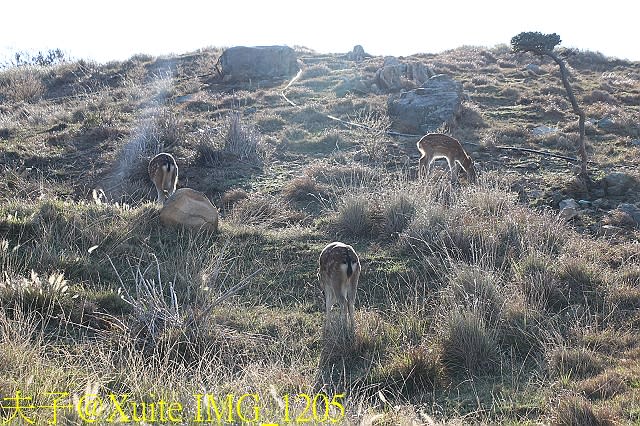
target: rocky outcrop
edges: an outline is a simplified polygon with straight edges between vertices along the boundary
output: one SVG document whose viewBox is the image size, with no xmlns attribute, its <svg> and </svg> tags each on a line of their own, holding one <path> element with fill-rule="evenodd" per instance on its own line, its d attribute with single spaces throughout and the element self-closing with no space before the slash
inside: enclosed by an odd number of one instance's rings
<svg viewBox="0 0 640 426">
<path fill-rule="evenodd" d="M 416 61 L 402 62 L 394 57 L 386 57 L 382 67 L 377 71 L 375 80 L 377 87 L 383 91 L 390 92 L 396 92 L 408 88 L 407 86 L 415 87 L 424 84 L 434 74 L 425 64 Z"/>
<path fill-rule="evenodd" d="M 446 75 L 436 75 L 427 80 L 421 87 L 399 94 L 391 95 L 388 101 L 388 113 L 392 120 L 392 127 L 397 131 L 415 134 L 424 134 L 435 131 L 444 125 L 452 126 L 460 116 L 462 109 L 462 84 Z"/>
<path fill-rule="evenodd" d="M 365 52 L 364 48 L 360 45 L 356 45 L 351 52 L 347 53 L 346 58 L 348 60 L 356 62 L 360 62 L 365 59 L 368 58 L 372 57 L 371 55 Z"/>
<path fill-rule="evenodd" d="M 160 213 L 160 222 L 165 225 L 170 226 L 175 226 L 179 225 L 192 228 L 199 229 L 203 228 L 213 232 L 218 231 L 218 212 L 215 207 L 203 193 L 189 188 L 182 188 L 177 190 L 165 201 Z"/>
<path fill-rule="evenodd" d="M 291 48 L 286 46 L 263 46 L 253 47 L 237 46 L 226 49 L 221 56 L 218 63 L 219 71 L 224 81 L 238 81 L 261 80 L 290 77 L 296 74 L 300 70 L 295 51 Z"/>
</svg>

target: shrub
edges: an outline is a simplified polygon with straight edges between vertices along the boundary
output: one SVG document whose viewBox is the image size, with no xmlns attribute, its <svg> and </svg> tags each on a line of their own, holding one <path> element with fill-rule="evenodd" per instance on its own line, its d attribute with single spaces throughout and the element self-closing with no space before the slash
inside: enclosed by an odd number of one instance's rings
<svg viewBox="0 0 640 426">
<path fill-rule="evenodd" d="M 239 188 L 235 188 L 227 191 L 222 195 L 221 199 L 222 209 L 228 211 L 232 209 L 234 205 L 241 201 L 245 200 L 249 198 L 249 194 L 243 189 Z"/>
<path fill-rule="evenodd" d="M 591 378 L 585 379 L 578 384 L 578 388 L 588 399 L 608 399 L 625 392 L 628 388 L 627 382 L 627 378 L 619 372 L 610 370 L 607 370 Z"/>
<path fill-rule="evenodd" d="M 318 201 L 320 199 L 326 199 L 329 195 L 329 190 L 327 186 L 319 183 L 310 177 L 308 176 L 302 176 L 294 179 L 287 183 L 282 190 L 284 198 L 289 201 L 306 202 Z"/>
<path fill-rule="evenodd" d="M 405 194 L 401 193 L 393 193 L 388 199 L 384 200 L 381 209 L 382 225 L 385 235 L 389 236 L 396 235 L 404 231 L 415 216 L 416 208 L 414 200 Z"/>
<path fill-rule="evenodd" d="M 245 225 L 269 227 L 281 227 L 302 221 L 305 217 L 302 213 L 291 210 L 288 205 L 270 196 L 259 195 L 241 200 L 234 204 L 229 216 L 230 220 L 238 224 Z"/>
<path fill-rule="evenodd" d="M 481 313 L 474 310 L 454 308 L 445 313 L 444 321 L 441 326 L 440 335 L 441 360 L 447 371 L 453 375 L 460 375 L 467 374 L 472 375 L 490 372 L 498 356 L 495 332 L 487 327 Z"/>
<path fill-rule="evenodd" d="M 596 413 L 589 402 L 583 398 L 575 396 L 571 396 L 561 401 L 553 414 L 551 424 L 555 426 L 573 426 L 577 425 L 584 426 L 598 426 L 613 425 L 617 423 L 609 416 Z"/>
<path fill-rule="evenodd" d="M 0 99 L 4 98 L 14 102 L 34 102 L 38 100 L 43 96 L 45 88 L 42 82 L 41 74 L 35 67 L 26 67 L 24 68 L 14 68 L 0 73 Z"/>
<path fill-rule="evenodd" d="M 260 160 L 264 154 L 262 143 L 262 136 L 256 126 L 243 123 L 239 112 L 232 112 L 227 118 L 227 130 L 224 139 L 224 151 L 237 155 L 239 159 L 248 160 Z"/>
<path fill-rule="evenodd" d="M 583 378 L 595 375 L 601 372 L 604 368 L 603 363 L 595 352 L 585 348 L 567 347 L 563 345 L 559 345 L 550 349 L 547 353 L 546 357 L 549 371 L 555 377 Z"/>
<path fill-rule="evenodd" d="M 355 195 L 346 195 L 341 199 L 336 213 L 333 219 L 333 229 L 338 235 L 352 237 L 372 237 L 375 233 L 376 224 L 374 218 L 372 203 L 370 199 L 366 195 L 360 194 Z"/>
<path fill-rule="evenodd" d="M 373 371 L 370 378 L 379 386 L 396 390 L 407 397 L 432 391 L 439 380 L 441 369 L 437 355 L 434 351 L 418 346 L 393 355 L 390 360 L 385 362 L 383 367 Z"/>
<path fill-rule="evenodd" d="M 451 293 L 452 303 L 457 306 L 463 306 L 469 309 L 476 309 L 488 324 L 495 324 L 502 316 L 502 312 L 506 304 L 506 300 L 503 296 L 504 290 L 498 287 L 499 279 L 495 274 L 483 270 L 477 267 L 463 264 L 453 269 L 449 279 L 449 286 L 447 290 Z"/>
</svg>

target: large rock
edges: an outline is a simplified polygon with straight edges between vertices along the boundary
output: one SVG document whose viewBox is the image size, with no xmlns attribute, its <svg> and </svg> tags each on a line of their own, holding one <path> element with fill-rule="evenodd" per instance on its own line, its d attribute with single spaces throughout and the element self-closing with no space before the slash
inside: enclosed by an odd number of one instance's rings
<svg viewBox="0 0 640 426">
<path fill-rule="evenodd" d="M 413 87 L 423 85 L 429 78 L 433 76 L 433 72 L 424 64 L 416 61 L 408 62 L 402 62 L 394 57 L 385 57 L 382 67 L 377 70 L 376 75 L 376 84 L 382 90 L 388 92 L 397 92 L 404 88 L 408 84 L 413 84 Z"/>
<path fill-rule="evenodd" d="M 177 190 L 165 201 L 160 213 L 160 222 L 165 225 L 172 226 L 180 225 L 199 229 L 204 228 L 216 232 L 218 228 L 218 212 L 215 207 L 203 193 L 189 188 L 182 188 Z"/>
<path fill-rule="evenodd" d="M 614 172 L 607 175 L 603 178 L 604 185 L 606 192 L 609 196 L 622 196 L 626 194 L 631 190 L 636 188 L 638 184 L 637 180 L 634 177 L 623 172 Z"/>
<path fill-rule="evenodd" d="M 462 108 L 462 84 L 446 75 L 436 75 L 427 80 L 421 87 L 407 92 L 390 96 L 388 102 L 388 113 L 392 120 L 392 125 L 395 130 L 406 133 L 423 134 L 435 131 L 444 124 L 450 126 L 459 118 Z"/>
<path fill-rule="evenodd" d="M 226 49 L 221 56 L 219 60 L 220 70 L 224 81 L 246 81 L 254 79 L 270 79 L 294 76 L 299 70 L 299 66 L 295 52 L 292 48 L 285 46 L 261 46 L 253 47 L 237 46 Z"/>
<path fill-rule="evenodd" d="M 371 55 L 365 52 L 364 48 L 360 45 L 356 45 L 351 52 L 347 53 L 346 58 L 348 60 L 354 61 L 356 62 L 360 62 L 367 58 L 371 58 Z"/>
</svg>

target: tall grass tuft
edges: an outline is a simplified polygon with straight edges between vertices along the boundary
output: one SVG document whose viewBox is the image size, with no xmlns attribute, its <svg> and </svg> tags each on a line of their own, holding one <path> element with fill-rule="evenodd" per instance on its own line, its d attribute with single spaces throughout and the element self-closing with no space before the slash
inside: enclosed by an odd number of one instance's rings
<svg viewBox="0 0 640 426">
<path fill-rule="evenodd" d="M 224 151 L 234 154 L 240 159 L 244 160 L 261 161 L 265 153 L 261 134 L 255 125 L 243 123 L 240 112 L 232 112 L 226 119 L 227 130 L 224 139 Z"/>
<path fill-rule="evenodd" d="M 376 234 L 377 223 L 376 223 L 374 207 L 371 198 L 363 194 L 357 194 L 355 195 L 347 195 L 342 198 L 337 207 L 337 211 L 334 216 L 332 222 L 332 229 L 336 234 L 347 237 L 363 237 L 367 238 L 372 237 Z"/>
<path fill-rule="evenodd" d="M 489 373 L 493 369 L 498 358 L 498 347 L 495 332 L 487 326 L 482 313 L 472 309 L 450 307 L 445 314 L 439 329 L 439 340 L 441 361 L 448 373 L 454 376 L 479 375 Z"/>
</svg>

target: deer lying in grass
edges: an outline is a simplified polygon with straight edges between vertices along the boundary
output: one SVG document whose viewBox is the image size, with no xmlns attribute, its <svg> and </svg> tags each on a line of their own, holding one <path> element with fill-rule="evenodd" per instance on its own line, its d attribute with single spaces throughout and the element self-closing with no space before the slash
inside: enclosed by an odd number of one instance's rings
<svg viewBox="0 0 640 426">
<path fill-rule="evenodd" d="M 355 325 L 354 318 L 354 306 L 359 277 L 361 269 L 359 259 L 354 249 L 349 245 L 339 242 L 332 242 L 325 247 L 322 251 L 319 260 L 319 267 L 318 276 L 321 287 L 325 294 L 326 314 L 325 322 L 329 323 L 329 315 L 334 303 L 338 303 L 341 308 L 341 313 L 350 330 L 353 330 Z"/>
<path fill-rule="evenodd" d="M 417 147 L 421 154 L 419 161 L 419 176 L 425 176 L 429 171 L 434 160 L 438 158 L 446 158 L 451 174 L 451 178 L 452 182 L 457 180 L 457 169 L 459 164 L 464 169 L 470 182 L 475 182 L 476 178 L 476 172 L 471 158 L 466 152 L 458 140 L 445 134 L 437 133 L 430 133 L 423 136 L 417 143 Z"/>
<path fill-rule="evenodd" d="M 148 173 L 157 190 L 157 202 L 161 204 L 172 194 L 175 193 L 178 176 L 178 168 L 175 159 L 171 154 L 165 153 L 159 153 L 150 160 L 148 167 Z"/>
<path fill-rule="evenodd" d="M 165 225 L 172 226 L 179 225 L 199 229 L 203 228 L 213 232 L 217 232 L 218 228 L 219 215 L 217 210 L 204 193 L 188 188 L 180 188 L 173 193 L 169 198 L 165 200 L 159 215 L 160 222 Z"/>
</svg>

